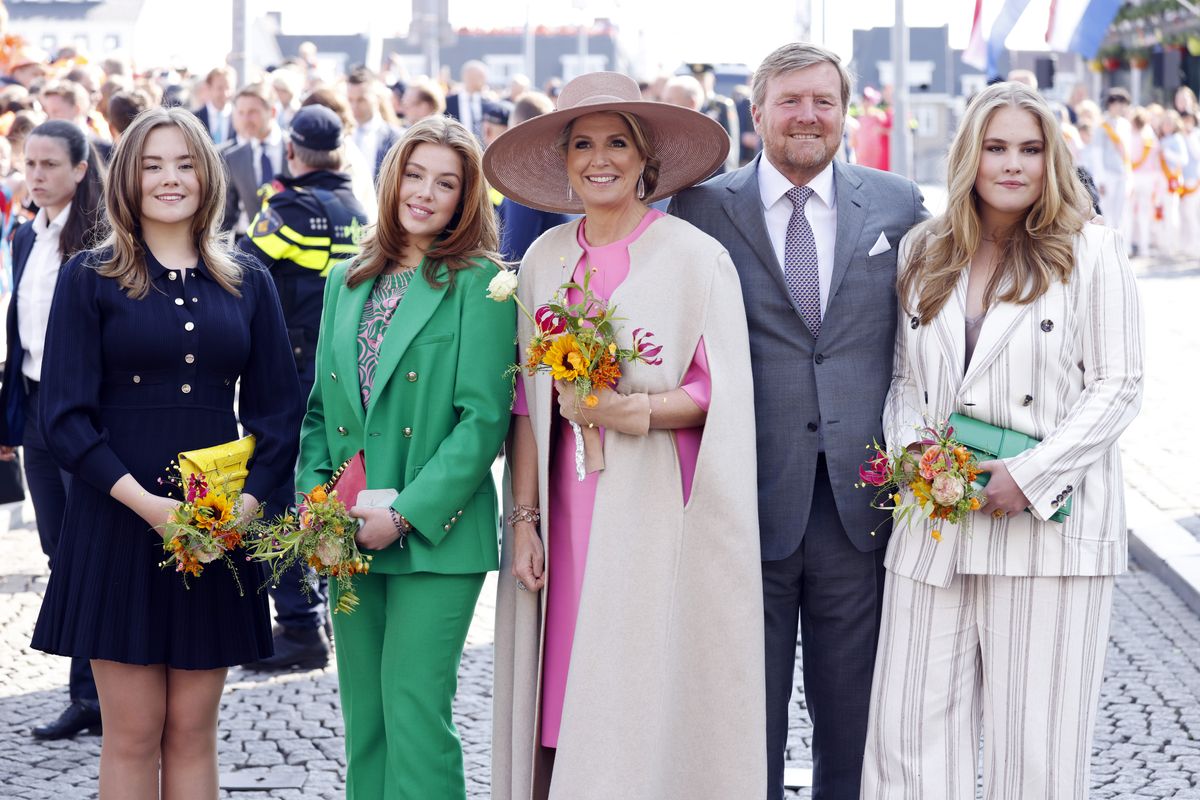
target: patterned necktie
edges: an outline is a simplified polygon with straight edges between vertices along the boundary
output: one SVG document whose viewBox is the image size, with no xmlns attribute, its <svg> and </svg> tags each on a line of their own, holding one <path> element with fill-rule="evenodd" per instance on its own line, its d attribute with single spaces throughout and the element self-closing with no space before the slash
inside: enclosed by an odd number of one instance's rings
<svg viewBox="0 0 1200 800">
<path fill-rule="evenodd" d="M 787 196 L 794 206 L 786 233 L 784 253 L 784 272 L 785 284 L 796 307 L 800 310 L 802 318 L 814 337 L 819 335 L 821 324 L 821 315 L 818 258 L 813 232 L 804 212 L 805 204 L 814 192 L 810 187 L 794 187 L 787 192 Z"/>
</svg>

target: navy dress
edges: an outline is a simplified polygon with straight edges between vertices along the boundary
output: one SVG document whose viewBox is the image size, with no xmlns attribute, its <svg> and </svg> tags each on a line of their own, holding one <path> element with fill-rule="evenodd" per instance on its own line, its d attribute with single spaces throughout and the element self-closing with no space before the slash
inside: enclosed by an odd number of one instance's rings
<svg viewBox="0 0 1200 800">
<path fill-rule="evenodd" d="M 246 258 L 239 298 L 222 289 L 202 262 L 183 279 L 146 253 L 152 286 L 145 299 L 131 300 L 115 281 L 97 274 L 98 252 L 81 253 L 64 266 L 57 285 L 48 329 L 40 395 L 41 425 L 49 450 L 72 476 L 56 562 L 33 636 L 33 648 L 52 653 L 144 665 L 161 664 L 184 669 L 211 669 L 253 661 L 272 654 L 272 639 L 261 567 L 234 555 L 245 593 L 242 597 L 225 563 L 213 562 L 185 588 L 181 574 L 158 566 L 164 557 L 160 538 L 138 515 L 108 495 L 112 485 L 128 472 L 148 491 L 168 496 L 170 488 L 156 483 L 179 452 L 238 439 L 238 422 L 258 440 L 244 490 L 261 499 L 292 479 L 303 406 L 279 301 L 268 273 Z M 241 379 L 237 418 L 234 411 L 235 388 Z"/>
</svg>

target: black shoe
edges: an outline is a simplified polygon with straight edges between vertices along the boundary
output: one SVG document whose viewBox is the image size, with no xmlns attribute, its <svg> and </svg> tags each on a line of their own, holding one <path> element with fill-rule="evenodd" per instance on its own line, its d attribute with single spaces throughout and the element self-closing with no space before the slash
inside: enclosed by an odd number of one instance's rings
<svg viewBox="0 0 1200 800">
<path fill-rule="evenodd" d="M 99 709 L 74 700 L 57 719 L 52 722 L 33 728 L 31 732 L 33 737 L 42 740 L 54 740 L 68 738 L 72 738 L 82 731 L 86 731 L 90 734 L 100 734 L 102 730 L 101 717 Z"/>
<path fill-rule="evenodd" d="M 330 648 L 322 628 L 310 629 L 285 628 L 275 634 L 274 643 L 275 655 L 244 665 L 248 669 L 258 671 L 271 671 L 293 669 L 318 669 L 327 666 L 329 658 Z"/>
</svg>

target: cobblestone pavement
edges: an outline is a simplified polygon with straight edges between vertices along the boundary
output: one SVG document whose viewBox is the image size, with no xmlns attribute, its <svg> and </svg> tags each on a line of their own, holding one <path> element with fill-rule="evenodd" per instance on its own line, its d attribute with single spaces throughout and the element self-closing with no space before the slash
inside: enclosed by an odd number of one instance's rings
<svg viewBox="0 0 1200 800">
<path fill-rule="evenodd" d="M 1200 304 L 1200 260 L 1193 258 L 1186 261 L 1163 262 L 1135 259 L 1143 305 L 1146 313 L 1147 353 L 1145 393 L 1142 412 L 1123 437 L 1122 444 L 1127 482 L 1200 539 L 1200 494 L 1188 469 L 1172 469 L 1171 465 L 1185 465 L 1200 449 L 1200 426 L 1195 423 L 1196 397 L 1200 396 L 1200 326 L 1196 323 Z"/>
<path fill-rule="evenodd" d="M 1113 625 L 1094 748 L 1092 799 L 1137 800 L 1148 798 L 1200 799 L 1200 622 L 1167 587 L 1149 574 L 1135 570 L 1117 580 Z M 31 528 L 0 529 L 0 689 L 0 800 L 94 798 L 100 739 L 87 736 L 64 742 L 35 742 L 27 734 L 31 726 L 58 713 L 66 705 L 66 662 L 27 648 L 45 582 L 45 564 Z M 225 797 L 237 800 L 323 800 L 343 795 L 344 763 L 335 671 L 324 670 L 269 677 L 232 669 L 222 707 L 220 756 Z M 1190 424 L 1200 381 L 1194 362 L 1200 350 L 1200 328 L 1194 321 L 1200 302 L 1200 264 L 1136 262 L 1146 314 L 1148 348 L 1146 393 L 1142 414 L 1122 440 L 1128 483 L 1200 537 L 1200 496 L 1189 471 L 1170 468 L 1200 450 L 1200 426 Z M 463 740 L 470 800 L 488 799 L 494 575 L 484 589 L 461 666 L 456 721 Z M 790 766 L 809 767 L 811 735 L 799 690 L 793 697 Z M 258 779 L 262 789 L 233 789 Z M 788 796 L 809 799 L 808 789 Z"/>
<path fill-rule="evenodd" d="M 1165 585 L 1146 573 L 1134 571 L 1118 579 L 1112 633 L 1095 747 L 1093 799 L 1200 798 L 1200 659 L 1200 623 Z M 64 708 L 66 661 L 29 650 L 28 643 L 45 583 L 44 565 L 33 530 L 17 529 L 0 533 L 0 552 L 7 554 L 0 567 L 0 790 L 3 800 L 94 798 L 100 739 L 89 735 L 62 742 L 36 742 L 27 735 L 30 727 Z M 335 672 L 332 668 L 265 678 L 236 668 L 231 673 L 221 711 L 220 756 L 225 797 L 240 800 L 324 800 L 343 796 L 344 764 Z M 492 583 L 490 579 L 478 608 L 461 669 L 456 721 L 464 744 L 470 800 L 488 799 L 491 699 Z M 792 708 L 791 766 L 809 767 L 810 732 L 798 691 Z M 231 791 L 234 778 L 243 786 L 256 777 L 282 788 Z M 810 798 L 806 789 L 788 797 Z"/>
</svg>

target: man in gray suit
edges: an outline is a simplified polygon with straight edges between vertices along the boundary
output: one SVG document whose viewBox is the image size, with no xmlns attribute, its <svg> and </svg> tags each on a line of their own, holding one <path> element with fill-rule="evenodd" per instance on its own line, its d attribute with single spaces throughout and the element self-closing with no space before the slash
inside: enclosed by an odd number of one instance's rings
<svg viewBox="0 0 1200 800">
<path fill-rule="evenodd" d="M 890 528 L 887 516 L 870 508 L 871 494 L 853 487 L 872 438 L 882 441 L 882 409 L 891 378 L 896 318 L 896 254 L 900 237 L 928 214 L 917 186 L 901 176 L 833 161 L 841 143 L 852 80 L 834 52 L 795 42 L 778 49 L 759 66 L 753 81 L 753 118 L 765 151 L 744 167 L 676 195 L 670 210 L 724 243 L 739 271 L 748 319 L 755 386 L 760 524 L 766 640 L 768 800 L 781 799 L 798 625 L 803 649 L 804 689 L 813 726 L 814 800 L 858 799 L 884 575 L 881 563 Z"/>
<path fill-rule="evenodd" d="M 232 230 L 240 237 L 245 234 L 248 224 L 254 219 L 273 190 L 269 188 L 278 174 L 288 175 L 285 138 L 276 121 L 276 110 L 269 86 L 263 83 L 253 83 L 240 89 L 233 102 L 234 124 L 238 134 L 238 141 L 228 143 L 218 148 L 226 166 L 228 176 L 225 213 L 222 230 Z"/>
</svg>

